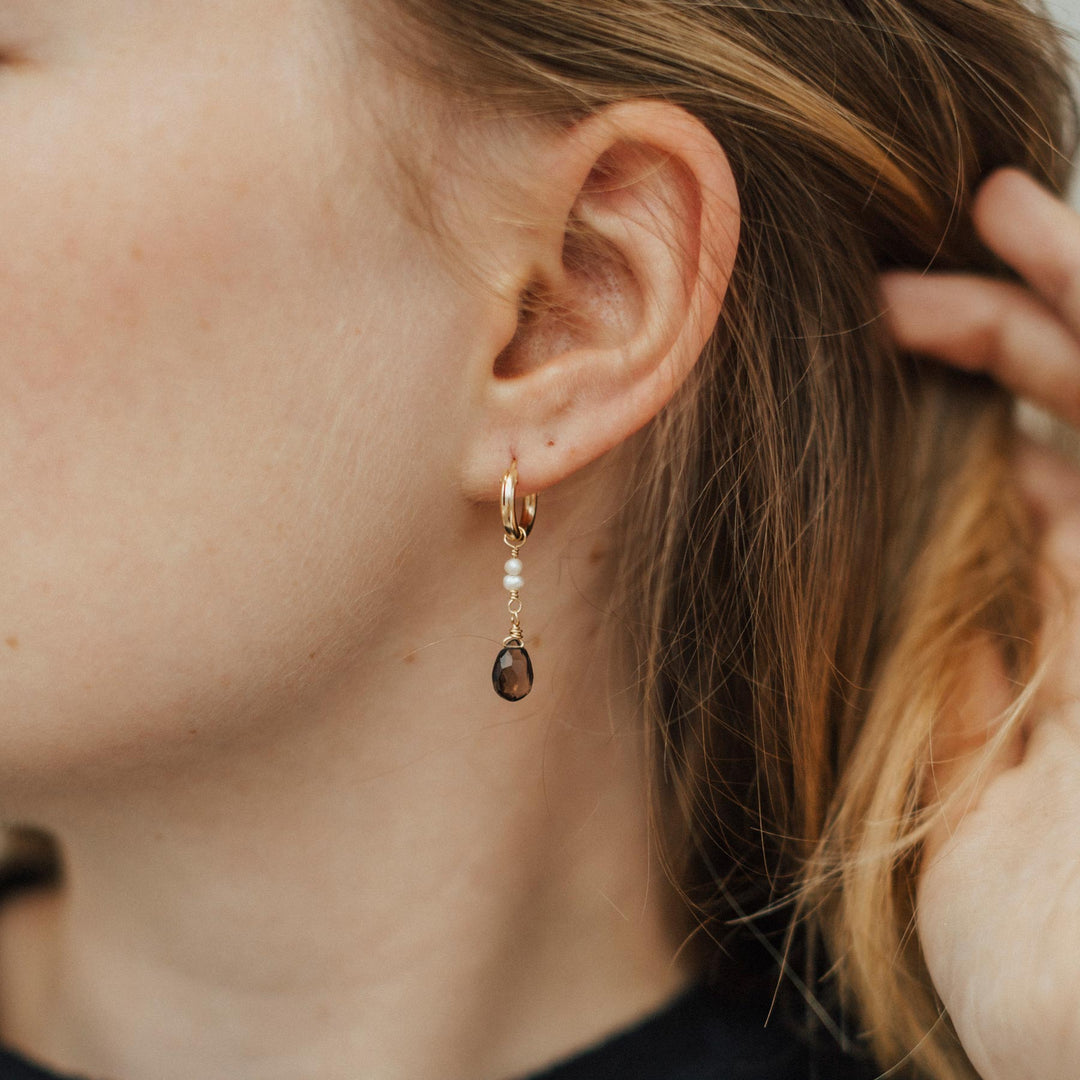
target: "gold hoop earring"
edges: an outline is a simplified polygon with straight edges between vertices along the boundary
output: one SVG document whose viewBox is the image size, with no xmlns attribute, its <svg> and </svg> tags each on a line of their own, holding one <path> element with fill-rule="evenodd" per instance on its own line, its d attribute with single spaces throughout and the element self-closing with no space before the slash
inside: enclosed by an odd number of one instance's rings
<svg viewBox="0 0 1080 1080">
<path fill-rule="evenodd" d="M 538 497 L 535 493 L 524 497 L 522 513 L 518 518 L 516 502 L 517 468 L 516 459 L 512 459 L 510 467 L 503 477 L 501 489 L 501 515 L 503 527 L 503 540 L 511 550 L 511 555 L 504 565 L 503 587 L 509 592 L 508 610 L 511 617 L 510 634 L 503 640 L 503 647 L 496 659 L 492 674 L 493 687 L 498 695 L 508 701 L 517 701 L 529 694 L 533 684 L 533 671 L 531 659 L 525 647 L 520 621 L 522 607 L 519 593 L 525 584 L 522 575 L 523 565 L 518 553 L 527 540 L 535 519 Z"/>
</svg>

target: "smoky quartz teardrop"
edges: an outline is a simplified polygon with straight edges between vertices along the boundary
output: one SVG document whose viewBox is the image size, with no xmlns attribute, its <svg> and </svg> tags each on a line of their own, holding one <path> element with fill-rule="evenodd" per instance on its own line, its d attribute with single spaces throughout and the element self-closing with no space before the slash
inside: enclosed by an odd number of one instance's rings
<svg viewBox="0 0 1080 1080">
<path fill-rule="evenodd" d="M 492 679 L 495 691 L 503 698 L 509 701 L 518 701 L 530 692 L 533 682 L 533 671 L 530 657 L 525 648 L 518 646 L 510 646 L 502 649 L 496 659 L 492 674 Z"/>
</svg>

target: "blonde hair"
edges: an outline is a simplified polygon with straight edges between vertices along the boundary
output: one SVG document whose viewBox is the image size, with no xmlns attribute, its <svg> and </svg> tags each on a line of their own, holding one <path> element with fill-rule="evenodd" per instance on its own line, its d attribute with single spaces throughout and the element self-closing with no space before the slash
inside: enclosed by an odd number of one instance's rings
<svg viewBox="0 0 1080 1080">
<path fill-rule="evenodd" d="M 963 650 L 990 634 L 1015 678 L 1024 678 L 1039 620 L 1031 593 L 1033 536 L 1011 481 L 1012 422 L 1008 398 L 989 385 L 898 354 L 881 327 L 875 281 L 880 269 L 898 265 L 1001 271 L 975 238 L 968 211 L 975 186 L 996 165 L 1017 164 L 1061 190 L 1074 126 L 1063 52 L 1049 21 L 1017 0 L 716 0 L 395 0 L 409 47 L 443 91 L 507 114 L 565 124 L 615 101 L 645 96 L 678 103 L 707 124 L 733 163 L 744 217 L 737 263 L 719 324 L 692 377 L 646 431 L 629 483 L 615 610 L 635 641 L 643 709 L 654 737 L 656 801 L 671 870 L 694 908 L 709 952 L 746 913 L 792 904 L 785 921 L 805 930 L 807 965 L 815 935 L 826 941 L 832 982 L 855 1011 L 879 1065 L 952 1080 L 973 1074 L 936 1001 L 913 930 L 914 894 L 934 725 L 948 715 Z"/>
</svg>

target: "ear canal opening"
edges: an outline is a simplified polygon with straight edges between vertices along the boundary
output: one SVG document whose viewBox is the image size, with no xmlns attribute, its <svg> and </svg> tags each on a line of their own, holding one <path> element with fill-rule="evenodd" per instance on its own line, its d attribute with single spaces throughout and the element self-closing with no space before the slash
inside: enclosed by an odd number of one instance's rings
<svg viewBox="0 0 1080 1080">
<path fill-rule="evenodd" d="M 617 243 L 597 229 L 577 206 L 567 219 L 560 255 L 561 270 L 557 282 L 537 274 L 520 293 L 515 334 L 494 360 L 493 373 L 497 379 L 510 379 L 527 374 L 561 353 L 588 345 L 608 349 L 631 336 L 641 319 L 642 303 L 639 287 L 627 258 Z M 601 198 L 624 187 L 614 156 L 606 155 L 595 164 L 582 191 L 583 199 Z"/>
<path fill-rule="evenodd" d="M 509 379 L 524 374 L 543 360 L 543 350 L 552 344 L 559 327 L 567 323 L 569 316 L 551 288 L 544 281 L 534 280 L 522 291 L 518 306 L 517 325 L 512 339 L 499 353 L 495 359 L 493 371 L 497 378 Z"/>
<path fill-rule="evenodd" d="M 518 357 L 520 342 L 544 303 L 543 297 L 547 290 L 539 280 L 529 281 L 522 291 L 518 304 L 516 329 L 511 339 L 496 357 L 493 370 L 495 377 L 509 379 L 521 373 Z"/>
</svg>

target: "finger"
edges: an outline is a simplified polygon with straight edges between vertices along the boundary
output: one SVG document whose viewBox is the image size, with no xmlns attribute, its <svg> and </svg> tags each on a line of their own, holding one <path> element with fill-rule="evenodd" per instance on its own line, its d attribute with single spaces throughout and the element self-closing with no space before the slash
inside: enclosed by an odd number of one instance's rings
<svg viewBox="0 0 1080 1080">
<path fill-rule="evenodd" d="M 883 314 L 898 344 L 906 350 L 936 357 L 964 370 L 986 373 L 1019 396 L 1029 398 L 1070 422 L 1080 425 L 1080 341 L 1045 304 L 1020 285 L 964 274 L 922 274 L 911 271 L 892 271 L 881 276 Z"/>
<path fill-rule="evenodd" d="M 1080 335 L 1080 216 L 1026 173 L 1015 167 L 996 170 L 979 188 L 971 211 L 975 226 L 986 245 L 1022 275 L 1074 332 Z"/>
</svg>

